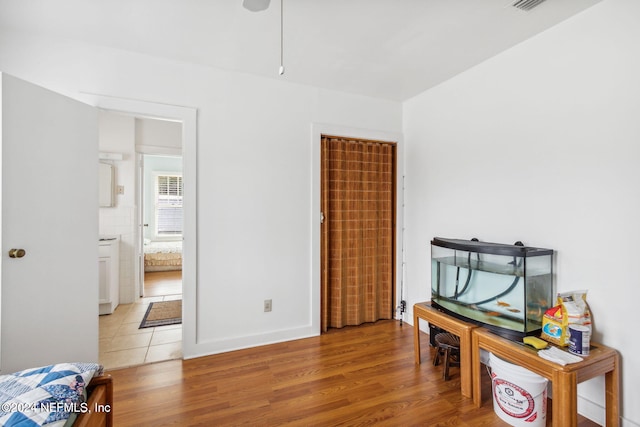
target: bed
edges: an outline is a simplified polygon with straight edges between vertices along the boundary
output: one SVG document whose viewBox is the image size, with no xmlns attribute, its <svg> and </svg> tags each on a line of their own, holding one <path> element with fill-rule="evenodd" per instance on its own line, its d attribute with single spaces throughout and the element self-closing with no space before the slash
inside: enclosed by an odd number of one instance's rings
<svg viewBox="0 0 640 427">
<path fill-rule="evenodd" d="M 61 363 L 21 371 L 14 373 L 0 376 L 0 426 L 32 427 L 39 426 L 64 427 L 68 426 L 83 427 L 113 426 L 113 389 L 111 376 L 103 374 L 102 366 L 95 363 Z"/>
<path fill-rule="evenodd" d="M 152 241 L 148 239 L 145 239 L 144 250 L 144 268 L 145 272 L 163 271 L 182 270 L 182 241 Z"/>
</svg>

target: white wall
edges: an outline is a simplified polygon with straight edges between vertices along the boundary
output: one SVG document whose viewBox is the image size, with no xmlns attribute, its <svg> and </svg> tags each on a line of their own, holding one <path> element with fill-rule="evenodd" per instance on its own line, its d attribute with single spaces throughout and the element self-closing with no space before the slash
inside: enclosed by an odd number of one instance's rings
<svg viewBox="0 0 640 427">
<path fill-rule="evenodd" d="M 192 293 L 185 288 L 185 310 L 194 314 L 195 325 L 187 317 L 183 326 L 186 339 L 184 354 L 189 357 L 306 336 L 318 333 L 312 326 L 311 311 L 320 298 L 312 292 L 311 251 L 312 219 L 312 152 L 311 123 L 326 123 L 358 129 L 399 132 L 402 126 L 400 103 L 355 96 L 287 83 L 285 79 L 269 79 L 237 74 L 118 51 L 10 33 L 5 30 L 0 35 L 0 69 L 64 93 L 84 99 L 82 92 L 198 108 L 197 178 L 198 254 L 197 288 Z M 263 299 L 273 299 L 273 312 L 263 313 Z"/>
<path fill-rule="evenodd" d="M 587 289 L 594 320 L 595 339 L 619 350 L 622 358 L 622 412 L 626 425 L 640 425 L 637 385 L 640 381 L 640 341 L 635 338 L 640 280 L 633 272 L 638 264 L 636 247 L 640 237 L 640 169 L 637 162 L 640 157 L 640 50 L 640 2 L 629 0 L 606 0 L 587 11 L 405 103 L 404 116 L 406 175 L 406 227 L 408 304 L 429 299 L 430 263 L 430 240 L 433 236 L 467 238 L 506 243 L 522 240 L 525 244 L 556 249 L 556 290 Z M 602 423 L 604 415 L 603 377 L 579 386 L 580 412 Z"/>
<path fill-rule="evenodd" d="M 182 143 L 182 124 L 178 122 L 162 120 L 157 120 L 145 118 L 136 118 L 135 123 L 135 130 L 136 150 L 140 152 L 152 152 L 166 154 L 173 154 L 180 155 Z"/>
</svg>

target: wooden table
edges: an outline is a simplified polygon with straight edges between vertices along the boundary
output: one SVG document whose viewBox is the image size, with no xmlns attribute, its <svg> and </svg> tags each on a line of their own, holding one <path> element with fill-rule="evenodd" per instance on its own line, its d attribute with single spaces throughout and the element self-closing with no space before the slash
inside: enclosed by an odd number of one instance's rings
<svg viewBox="0 0 640 427">
<path fill-rule="evenodd" d="M 498 336 L 484 328 L 475 328 L 472 335 L 473 399 L 476 407 L 481 407 L 481 380 L 480 349 L 485 349 L 502 359 L 527 369 L 551 381 L 553 402 L 552 421 L 552 426 L 577 426 L 577 384 L 600 375 L 605 375 L 606 426 L 619 426 L 619 355 L 616 350 L 597 343 L 591 343 L 590 355 L 585 357 L 583 361 L 563 366 L 539 357 L 536 350 Z"/>
<path fill-rule="evenodd" d="M 413 306 L 414 326 L 414 344 L 415 364 L 421 364 L 420 349 L 420 338 L 419 319 L 422 319 L 455 335 L 460 338 L 460 366 L 461 388 L 461 394 L 466 397 L 472 398 L 472 375 L 471 364 L 472 360 L 471 353 L 471 331 L 478 326 L 476 325 L 462 321 L 432 307 L 430 302 L 417 303 Z"/>
</svg>

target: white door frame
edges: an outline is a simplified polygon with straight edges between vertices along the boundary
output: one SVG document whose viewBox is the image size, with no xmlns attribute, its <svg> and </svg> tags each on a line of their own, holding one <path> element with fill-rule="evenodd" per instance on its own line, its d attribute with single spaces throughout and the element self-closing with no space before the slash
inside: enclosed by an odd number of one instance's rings
<svg viewBox="0 0 640 427">
<path fill-rule="evenodd" d="M 182 281 L 183 285 L 183 327 L 182 350 L 184 358 L 192 357 L 196 353 L 197 285 L 197 108 L 155 103 L 86 93 L 92 105 L 102 109 L 135 117 L 178 121 L 182 123 L 182 147 L 184 198 L 183 261 Z"/>
<path fill-rule="evenodd" d="M 136 244 L 135 258 L 138 268 L 136 276 L 136 284 L 137 292 L 140 297 L 144 297 L 144 223 L 144 215 L 145 211 L 144 206 L 144 154 L 136 151 L 135 155 L 136 157 L 136 185 L 137 223 L 136 228 L 138 232 L 138 238 Z"/>
</svg>

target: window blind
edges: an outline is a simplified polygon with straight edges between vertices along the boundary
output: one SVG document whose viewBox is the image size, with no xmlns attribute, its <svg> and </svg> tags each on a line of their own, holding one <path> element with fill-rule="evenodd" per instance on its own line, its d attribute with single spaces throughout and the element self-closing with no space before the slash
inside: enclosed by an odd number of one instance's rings
<svg viewBox="0 0 640 427">
<path fill-rule="evenodd" d="M 156 220 L 156 227 L 157 235 L 177 235 L 182 234 L 183 212 L 183 183 L 182 176 L 174 175 L 160 175 L 157 177 Z"/>
</svg>

